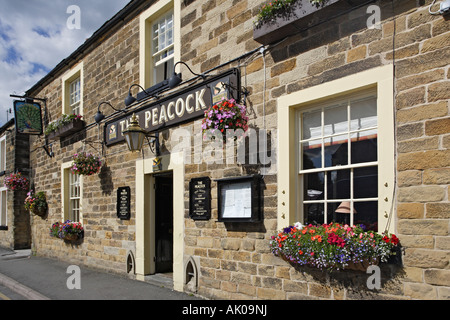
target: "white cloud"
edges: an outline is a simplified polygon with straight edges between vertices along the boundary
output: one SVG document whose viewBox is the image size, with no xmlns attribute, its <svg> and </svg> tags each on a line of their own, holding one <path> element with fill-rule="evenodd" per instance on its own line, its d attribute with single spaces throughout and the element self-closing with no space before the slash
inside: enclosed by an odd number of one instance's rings
<svg viewBox="0 0 450 320">
<path fill-rule="evenodd" d="M 10 94 L 21 95 L 35 84 L 60 62 L 67 57 L 81 45 L 99 28 L 125 6 L 130 0 L 116 0 L 112 1 L 102 0 L 61 0 L 57 1 L 39 0 L 0 0 L 0 127 L 7 121 L 7 111 L 14 105 Z M 67 14 L 67 8 L 72 5 L 80 7 L 80 29 L 69 29 L 66 22 L 73 14 L 72 10 Z M 11 114 L 9 120 L 15 115 Z"/>
</svg>

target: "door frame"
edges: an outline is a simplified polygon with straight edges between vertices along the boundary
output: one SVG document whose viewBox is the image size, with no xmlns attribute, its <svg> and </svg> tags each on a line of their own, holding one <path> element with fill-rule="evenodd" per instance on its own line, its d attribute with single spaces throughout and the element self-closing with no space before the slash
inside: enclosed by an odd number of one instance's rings
<svg viewBox="0 0 450 320">
<path fill-rule="evenodd" d="M 173 286 L 174 290 L 183 292 L 184 246 L 184 176 L 183 153 L 174 153 L 169 155 L 161 156 L 162 170 L 155 172 L 153 169 L 153 160 L 156 158 L 140 159 L 136 161 L 136 279 L 144 281 L 146 275 L 155 273 L 155 196 L 155 191 L 153 187 L 155 182 L 154 174 L 166 171 L 172 171 L 173 175 Z"/>
</svg>

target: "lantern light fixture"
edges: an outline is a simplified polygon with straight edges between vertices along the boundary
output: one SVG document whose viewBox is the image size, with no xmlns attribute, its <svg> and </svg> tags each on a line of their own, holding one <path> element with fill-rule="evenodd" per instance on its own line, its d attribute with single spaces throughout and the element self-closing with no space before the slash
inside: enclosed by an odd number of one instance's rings
<svg viewBox="0 0 450 320">
<path fill-rule="evenodd" d="M 140 127 L 138 119 L 134 113 L 133 114 L 130 123 L 127 129 L 122 132 L 124 136 L 128 147 L 131 152 L 141 152 L 145 138 L 146 138 L 152 152 L 157 156 L 161 155 L 160 154 L 159 134 L 157 131 L 153 136 Z M 152 138 L 152 142 L 149 141 L 148 137 Z"/>
</svg>

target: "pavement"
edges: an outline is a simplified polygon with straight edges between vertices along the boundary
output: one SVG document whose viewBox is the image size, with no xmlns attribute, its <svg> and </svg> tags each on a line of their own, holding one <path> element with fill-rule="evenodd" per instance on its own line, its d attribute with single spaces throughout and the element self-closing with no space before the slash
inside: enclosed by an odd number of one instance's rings
<svg viewBox="0 0 450 320">
<path fill-rule="evenodd" d="M 70 270 L 71 263 L 31 255 L 31 250 L 12 250 L 0 246 L 0 295 L 2 287 L 15 293 L 28 300 L 202 300 L 201 298 L 172 290 L 172 280 L 163 275 L 156 275 L 147 277 L 146 281 L 139 281 L 115 274 L 98 271 L 81 265 L 78 270 Z"/>
</svg>

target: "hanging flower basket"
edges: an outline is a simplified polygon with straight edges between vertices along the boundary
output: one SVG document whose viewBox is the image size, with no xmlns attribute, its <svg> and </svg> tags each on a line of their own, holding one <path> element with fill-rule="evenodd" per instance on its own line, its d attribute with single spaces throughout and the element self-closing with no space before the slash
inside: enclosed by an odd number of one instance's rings
<svg viewBox="0 0 450 320">
<path fill-rule="evenodd" d="M 85 175 L 89 176 L 90 175 L 97 174 L 100 170 L 102 164 L 100 158 L 90 153 L 82 152 L 74 155 L 73 158 L 73 163 L 71 169 L 73 174 Z"/>
<path fill-rule="evenodd" d="M 25 200 L 24 205 L 25 209 L 29 211 L 38 216 L 43 217 L 46 215 L 48 207 L 46 199 L 46 194 L 42 191 L 35 194 L 34 191 L 31 191 L 27 193 L 27 197 Z"/>
<path fill-rule="evenodd" d="M 56 140 L 54 139 L 65 137 L 75 132 L 82 130 L 86 123 L 82 120 L 82 116 L 74 114 L 70 115 L 63 114 L 61 118 L 57 120 L 50 123 L 45 130 L 45 134 L 49 140 Z"/>
<path fill-rule="evenodd" d="M 76 241 L 82 238 L 84 232 L 84 228 L 80 222 L 75 222 L 68 220 L 63 223 L 57 222 L 53 224 L 50 229 L 50 236 L 62 239 L 68 241 Z"/>
<path fill-rule="evenodd" d="M 372 265 L 376 265 L 381 262 L 386 262 L 391 255 L 395 255 L 394 249 L 399 243 L 398 238 L 393 234 L 384 236 L 372 231 L 364 231 L 361 226 L 351 226 L 333 223 L 316 226 L 312 225 L 304 226 L 299 223 L 294 224 L 296 225 L 285 228 L 271 239 L 270 246 L 273 254 L 282 258 L 290 263 L 302 266 L 307 266 L 330 271 L 344 269 L 366 271 L 368 266 Z"/>
<path fill-rule="evenodd" d="M 220 135 L 225 139 L 228 130 L 232 131 L 231 133 L 236 136 L 244 134 L 248 129 L 248 118 L 246 115 L 246 107 L 242 105 L 237 104 L 234 99 L 227 100 L 223 98 L 221 101 L 206 110 L 202 122 L 202 130 L 204 139 L 210 138 L 214 139 L 215 135 Z"/>
<path fill-rule="evenodd" d="M 13 173 L 9 176 L 4 179 L 4 183 L 5 187 L 12 191 L 21 190 L 29 190 L 30 183 L 28 179 L 28 178 L 25 177 L 19 172 L 15 173 Z"/>
</svg>

